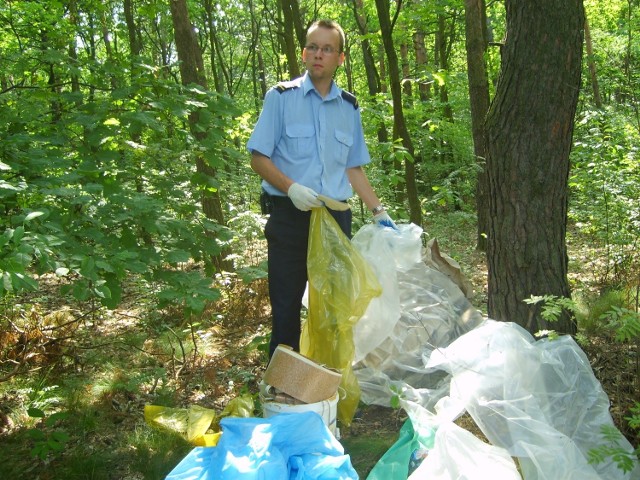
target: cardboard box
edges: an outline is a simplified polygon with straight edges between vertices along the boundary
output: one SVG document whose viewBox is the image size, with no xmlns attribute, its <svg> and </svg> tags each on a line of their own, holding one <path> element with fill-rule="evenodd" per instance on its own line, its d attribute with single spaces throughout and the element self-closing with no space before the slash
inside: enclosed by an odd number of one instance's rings
<svg viewBox="0 0 640 480">
<path fill-rule="evenodd" d="M 342 375 L 335 370 L 322 366 L 305 356 L 284 345 L 278 345 L 264 374 L 264 382 L 269 385 L 305 403 L 314 403 L 323 401 L 333 397 L 337 391 Z"/>
</svg>

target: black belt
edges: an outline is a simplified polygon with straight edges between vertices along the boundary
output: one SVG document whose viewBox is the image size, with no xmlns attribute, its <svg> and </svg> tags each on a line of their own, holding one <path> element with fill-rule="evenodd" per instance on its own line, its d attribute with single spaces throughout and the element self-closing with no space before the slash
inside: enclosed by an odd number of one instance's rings
<svg viewBox="0 0 640 480">
<path fill-rule="evenodd" d="M 293 203 L 289 197 L 288 196 L 272 195 L 267 194 L 271 201 L 276 205 L 293 205 Z"/>
</svg>

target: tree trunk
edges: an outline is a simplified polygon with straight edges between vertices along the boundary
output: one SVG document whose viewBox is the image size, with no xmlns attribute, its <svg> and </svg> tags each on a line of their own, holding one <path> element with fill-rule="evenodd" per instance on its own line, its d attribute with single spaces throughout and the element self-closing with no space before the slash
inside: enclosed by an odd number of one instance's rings
<svg viewBox="0 0 640 480">
<path fill-rule="evenodd" d="M 197 84 L 208 90 L 204 68 L 202 54 L 198 44 L 197 39 L 189 18 L 186 0 L 171 0 L 170 4 L 175 36 L 176 47 L 180 64 L 180 72 L 183 85 Z M 203 190 L 201 200 L 203 211 L 206 217 L 214 220 L 221 225 L 225 224 L 219 193 Z M 208 164 L 201 153 L 196 158 L 196 168 L 198 173 L 215 178 L 217 174 L 215 169 Z M 191 131 L 196 139 L 201 140 L 205 139 L 206 133 L 198 129 L 199 113 L 194 110 L 189 116 L 189 123 Z M 219 269 L 231 269 L 231 263 L 223 260 L 227 253 L 223 252 L 221 254 L 212 258 L 213 264 Z"/>
<path fill-rule="evenodd" d="M 476 195 L 477 223 L 477 248 L 481 251 L 486 251 L 487 247 L 488 215 L 489 211 L 487 189 L 486 154 L 484 124 L 490 101 L 488 78 L 484 58 L 488 44 L 486 36 L 486 5 L 484 0 L 465 0 L 466 49 L 467 53 L 467 67 L 471 113 L 472 134 L 474 145 L 474 153 L 480 168 L 477 178 Z"/>
<path fill-rule="evenodd" d="M 537 2 L 506 0 L 507 35 L 504 47 L 502 68 L 495 96 L 487 116 L 486 127 L 487 166 L 490 204 L 488 251 L 488 315 L 497 320 L 516 322 L 531 332 L 548 328 L 567 333 L 575 333 L 576 328 L 568 312 L 564 312 L 557 323 L 547 324 L 540 316 L 541 305 L 529 305 L 523 302 L 532 295 L 570 296 L 567 274 L 568 263 L 565 239 L 567 216 L 569 157 L 572 140 L 574 118 L 580 85 L 584 16 L 582 0 L 541 0 Z"/>
<path fill-rule="evenodd" d="M 445 16 L 440 14 L 438 17 L 438 28 L 436 34 L 436 63 L 439 69 L 443 71 L 449 71 L 449 66 L 448 61 L 454 39 L 452 34 L 447 33 L 447 20 Z M 452 123 L 454 121 L 452 108 L 449 102 L 447 83 L 443 83 L 442 85 L 438 86 L 438 90 L 441 104 L 443 107 L 443 118 Z M 446 145 L 440 145 L 443 152 L 450 150 Z M 454 20 L 451 21 L 455 24 Z"/>
<path fill-rule="evenodd" d="M 216 39 L 216 32 L 214 26 L 213 5 L 211 0 L 204 0 L 203 5 L 204 7 L 205 17 L 208 27 L 208 40 L 211 53 L 210 56 L 210 62 L 211 74 L 213 78 L 214 88 L 216 92 L 221 93 L 224 91 L 224 83 L 222 80 L 222 75 L 219 73 L 216 61 L 218 50 Z M 224 74 L 224 64 L 222 63 L 221 68 Z"/>
<path fill-rule="evenodd" d="M 380 75 L 375 65 L 375 59 L 371 48 L 371 44 L 367 37 L 369 33 L 364 13 L 364 8 L 362 0 L 353 0 L 354 13 L 356 22 L 360 33 L 362 37 L 362 50 L 363 60 L 367 81 L 369 95 L 373 97 L 382 91 Z M 384 143 L 388 142 L 388 133 L 384 122 L 381 121 L 377 131 L 378 143 Z"/>
<path fill-rule="evenodd" d="M 381 29 L 381 33 L 388 63 L 389 82 L 392 95 L 394 120 L 393 139 L 401 139 L 403 146 L 412 158 L 414 158 L 414 148 L 405 121 L 402 103 L 402 93 L 400 79 L 400 72 L 397 54 L 393 43 L 392 34 L 393 27 L 389 15 L 389 2 L 385 0 L 376 0 L 376 6 Z M 417 192 L 415 173 L 415 166 L 412 160 L 405 160 L 405 178 L 410 217 L 410 221 L 422 227 L 422 214 Z"/>
<path fill-rule="evenodd" d="M 594 105 L 600 110 L 603 106 L 603 102 L 600 94 L 595 61 L 593 57 L 593 47 L 589 24 L 588 20 L 585 15 L 585 23 L 584 27 L 585 37 L 585 41 L 587 56 L 587 63 L 589 68 L 590 80 L 591 83 L 594 101 Z"/>
<path fill-rule="evenodd" d="M 410 108 L 412 104 L 411 97 L 412 99 L 412 88 L 411 69 L 408 56 L 409 48 L 406 42 L 403 42 L 400 46 L 401 59 L 402 67 L 402 88 L 403 90 L 405 103 L 408 108 Z"/>
<path fill-rule="evenodd" d="M 416 69 L 420 72 L 419 79 L 419 94 L 421 102 L 426 102 L 431 97 L 430 87 L 430 83 L 425 80 L 428 64 L 428 59 L 427 50 L 425 44 L 425 35 L 423 31 L 419 30 L 414 35 L 414 46 L 416 58 Z"/>
<path fill-rule="evenodd" d="M 289 69 L 290 78 L 298 78 L 301 74 L 300 65 L 299 63 L 301 55 L 301 48 L 298 48 L 295 24 L 295 18 L 293 14 L 293 8 L 291 4 L 297 0 L 280 0 L 281 7 L 284 19 L 284 37 L 285 53 Z"/>
<path fill-rule="evenodd" d="M 124 0 L 123 6 L 129 39 L 129 43 L 132 63 L 136 63 L 138 57 L 142 51 L 142 44 L 141 35 L 134 18 L 134 9 L 132 0 Z"/>
</svg>

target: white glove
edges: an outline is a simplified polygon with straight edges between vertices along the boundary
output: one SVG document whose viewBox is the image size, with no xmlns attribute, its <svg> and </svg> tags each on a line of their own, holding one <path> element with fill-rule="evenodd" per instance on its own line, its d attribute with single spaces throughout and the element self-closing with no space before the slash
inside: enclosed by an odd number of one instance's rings
<svg viewBox="0 0 640 480">
<path fill-rule="evenodd" d="M 289 188 L 287 194 L 292 201 L 296 208 L 302 211 L 307 211 L 317 207 L 322 207 L 323 203 L 317 199 L 317 193 L 311 189 L 298 183 L 293 183 Z"/>
<path fill-rule="evenodd" d="M 384 209 L 383 211 L 377 214 L 373 217 L 375 222 L 379 225 L 383 227 L 388 227 L 393 229 L 399 231 L 396 225 Z"/>
</svg>

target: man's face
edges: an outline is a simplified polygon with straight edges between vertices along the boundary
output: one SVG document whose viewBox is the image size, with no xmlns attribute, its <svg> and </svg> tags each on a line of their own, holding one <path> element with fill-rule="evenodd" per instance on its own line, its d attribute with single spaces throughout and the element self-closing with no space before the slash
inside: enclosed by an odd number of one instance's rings
<svg viewBox="0 0 640 480">
<path fill-rule="evenodd" d="M 306 47 L 303 49 L 302 58 L 308 72 L 312 80 L 324 80 L 333 78 L 335 71 L 344 62 L 344 53 L 340 51 L 340 36 L 338 31 L 322 27 L 317 27 L 307 35 Z M 325 53 L 325 50 L 331 50 L 331 53 Z M 317 51 L 313 52 L 314 47 Z"/>
</svg>

